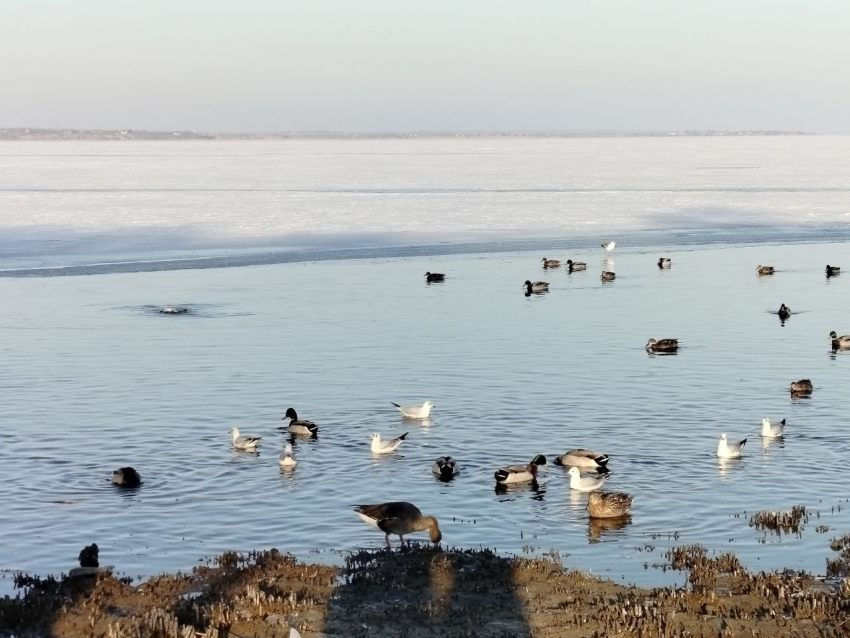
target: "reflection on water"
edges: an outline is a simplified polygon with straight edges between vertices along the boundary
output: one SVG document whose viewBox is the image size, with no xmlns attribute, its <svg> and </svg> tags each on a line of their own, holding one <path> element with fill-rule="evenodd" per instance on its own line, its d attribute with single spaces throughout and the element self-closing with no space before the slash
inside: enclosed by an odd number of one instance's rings
<svg viewBox="0 0 850 638">
<path fill-rule="evenodd" d="M 589 518 L 587 533 L 589 543 L 598 543 L 606 540 L 603 536 L 608 536 L 608 540 L 614 540 L 620 538 L 623 534 L 619 532 L 632 523 L 631 515 L 626 515 L 621 517 L 611 518 Z"/>
</svg>

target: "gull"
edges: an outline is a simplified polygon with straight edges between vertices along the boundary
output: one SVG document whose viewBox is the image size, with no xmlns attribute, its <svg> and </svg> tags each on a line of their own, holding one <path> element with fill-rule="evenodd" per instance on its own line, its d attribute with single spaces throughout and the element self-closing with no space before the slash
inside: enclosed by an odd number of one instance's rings
<svg viewBox="0 0 850 638">
<path fill-rule="evenodd" d="M 285 447 L 284 453 L 281 454 L 279 458 L 279 466 L 283 468 L 295 468 L 298 462 L 293 456 L 293 449 L 291 443 L 287 443 Z"/>
<path fill-rule="evenodd" d="M 402 443 L 409 433 L 405 433 L 396 438 L 389 441 L 382 441 L 380 433 L 375 432 L 371 436 L 371 452 L 377 454 L 386 454 L 394 452 Z"/>
<path fill-rule="evenodd" d="M 405 418 L 414 419 L 425 419 L 429 417 L 431 410 L 435 405 L 430 400 L 425 402 L 422 406 L 405 406 L 392 402 L 390 403 L 397 408 Z"/>
<path fill-rule="evenodd" d="M 291 433 L 296 434 L 313 436 L 317 434 L 318 426 L 313 422 L 305 420 L 299 420 L 297 414 L 294 409 L 290 407 L 287 410 L 282 420 L 291 419 L 287 429 Z"/>
<path fill-rule="evenodd" d="M 717 458 L 730 459 L 740 458 L 747 440 L 746 438 L 736 443 L 728 443 L 727 436 L 725 433 L 721 435 L 717 450 Z"/>
<path fill-rule="evenodd" d="M 590 492 L 600 489 L 609 476 L 597 477 L 582 477 L 578 467 L 571 467 L 568 473 L 570 476 L 570 488 L 573 489 L 584 492 Z"/>
<path fill-rule="evenodd" d="M 761 436 L 768 438 L 778 438 L 783 437 L 786 420 L 784 419 L 775 425 L 771 423 L 770 419 L 765 416 L 762 420 Z"/>
<path fill-rule="evenodd" d="M 609 254 L 613 251 L 616 245 L 616 241 L 610 241 L 610 242 L 602 244 L 601 245 Z"/>
<path fill-rule="evenodd" d="M 609 458 L 607 455 L 590 451 L 585 449 L 573 449 L 560 456 L 555 458 L 554 463 L 557 465 L 584 468 L 582 469 L 607 471 L 607 465 Z"/>
<path fill-rule="evenodd" d="M 497 484 L 509 484 L 536 481 L 539 465 L 546 465 L 546 460 L 545 456 L 537 454 L 527 466 L 510 466 L 497 470 L 494 474 Z"/>
<path fill-rule="evenodd" d="M 234 448 L 238 450 L 255 450 L 259 442 L 262 437 L 244 437 L 240 435 L 240 430 L 236 427 L 232 427 L 230 431 L 232 434 Z"/>
<path fill-rule="evenodd" d="M 410 502 L 389 502 L 388 503 L 361 505 L 356 506 L 354 511 L 364 522 L 378 528 L 386 534 L 386 545 L 390 548 L 390 534 L 395 534 L 399 536 L 402 546 L 404 545 L 403 535 L 427 530 L 431 541 L 436 544 L 440 542 L 442 536 L 437 519 L 430 516 L 423 516 L 420 510 Z"/>
</svg>

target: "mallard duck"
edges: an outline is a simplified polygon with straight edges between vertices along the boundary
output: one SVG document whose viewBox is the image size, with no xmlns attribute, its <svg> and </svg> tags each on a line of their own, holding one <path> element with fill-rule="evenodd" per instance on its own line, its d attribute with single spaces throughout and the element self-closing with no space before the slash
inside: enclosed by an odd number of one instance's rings
<svg viewBox="0 0 850 638">
<path fill-rule="evenodd" d="M 578 271 L 582 271 L 586 270 L 587 266 L 586 262 L 575 262 L 570 259 L 566 261 L 566 266 L 570 272 Z"/>
<path fill-rule="evenodd" d="M 509 484 L 535 481 L 538 473 L 538 467 L 541 465 L 546 465 L 546 458 L 542 455 L 536 455 L 527 466 L 510 466 L 497 470 L 494 475 L 495 479 L 498 484 Z"/>
<path fill-rule="evenodd" d="M 113 472 L 111 479 L 111 483 L 117 486 L 122 487 L 132 488 L 140 486 L 141 482 L 141 478 L 138 472 L 133 468 L 128 466 L 128 467 L 119 468 Z"/>
<path fill-rule="evenodd" d="M 389 536 L 394 533 L 399 536 L 402 545 L 404 544 L 403 535 L 427 530 L 431 541 L 436 544 L 440 542 L 442 536 L 437 519 L 430 516 L 423 516 L 420 510 L 410 502 L 387 502 L 389 503 L 361 505 L 356 506 L 354 510 L 361 519 L 370 525 L 376 527 L 385 533 L 387 548 L 391 547 Z"/>
<path fill-rule="evenodd" d="M 603 271 L 601 277 L 602 281 L 611 281 L 615 280 L 616 274 L 613 272 L 607 271 Z"/>
<path fill-rule="evenodd" d="M 792 394 L 810 394 L 813 390 L 813 386 L 812 382 L 808 379 L 801 379 L 790 384 L 790 390 Z"/>
<path fill-rule="evenodd" d="M 527 294 L 536 293 L 541 293 L 548 292 L 549 287 L 549 283 L 541 281 L 531 282 L 530 280 L 526 280 L 524 284 Z"/>
<path fill-rule="evenodd" d="M 764 417 L 762 420 L 761 436 L 767 438 L 779 438 L 783 436 L 786 423 L 786 419 L 785 419 L 773 425 L 768 417 Z"/>
<path fill-rule="evenodd" d="M 678 339 L 667 338 L 656 341 L 654 338 L 650 338 L 645 347 L 648 350 L 654 352 L 673 352 L 677 351 L 679 344 Z"/>
<path fill-rule="evenodd" d="M 450 456 L 445 456 L 437 459 L 432 467 L 432 472 L 443 480 L 449 480 L 459 473 L 460 469 L 458 463 Z"/>
<path fill-rule="evenodd" d="M 610 242 L 602 244 L 600 245 L 609 253 L 613 251 L 616 245 L 616 241 L 610 241 Z"/>
<path fill-rule="evenodd" d="M 786 319 L 791 316 L 791 309 L 783 303 L 777 312 L 778 316 L 782 319 Z"/>
<path fill-rule="evenodd" d="M 774 275 L 774 267 L 770 266 L 766 266 L 758 265 L 756 269 L 758 275 Z"/>
<path fill-rule="evenodd" d="M 826 265 L 826 276 L 829 277 L 833 276 L 840 275 L 840 267 L 836 266 L 834 266 Z"/>
<path fill-rule="evenodd" d="M 557 465 L 575 467 L 591 470 L 607 470 L 607 465 L 610 459 L 607 455 L 584 449 L 573 449 L 560 456 L 555 457 L 554 462 Z"/>
<path fill-rule="evenodd" d="M 390 403 L 397 408 L 405 418 L 414 419 L 425 419 L 429 417 L 431 410 L 435 405 L 430 401 L 426 401 L 422 406 L 405 406 L 392 402 Z"/>
<path fill-rule="evenodd" d="M 436 273 L 426 272 L 425 276 L 427 283 L 438 282 L 443 282 L 445 279 L 445 274 L 441 273 Z"/>
<path fill-rule="evenodd" d="M 832 348 L 835 350 L 842 349 L 846 349 L 850 348 L 850 335 L 837 336 L 837 332 L 833 331 L 829 334 L 832 344 Z"/>
<path fill-rule="evenodd" d="M 172 315 L 185 314 L 189 312 L 188 308 L 181 307 L 175 306 L 163 306 L 159 311 L 159 313 Z"/>
<path fill-rule="evenodd" d="M 280 455 L 279 460 L 279 466 L 283 468 L 292 469 L 296 467 L 298 462 L 293 456 L 293 449 L 291 443 L 287 443 L 284 452 Z"/>
<path fill-rule="evenodd" d="M 729 459 L 734 458 L 740 458 L 747 440 L 746 438 L 736 443 L 728 443 L 727 436 L 725 433 L 721 435 L 717 450 L 717 457 Z"/>
<path fill-rule="evenodd" d="M 290 424 L 286 427 L 287 431 L 293 434 L 313 436 L 317 434 L 318 429 L 318 425 L 310 421 L 304 420 L 299 420 L 296 411 L 290 407 L 282 418 L 282 420 L 290 419 Z"/>
<path fill-rule="evenodd" d="M 240 431 L 237 427 L 232 427 L 230 431 L 233 439 L 233 447 L 237 450 L 255 450 L 262 437 L 245 437 L 241 436 Z"/>
<path fill-rule="evenodd" d="M 389 441 L 382 441 L 380 433 L 375 432 L 371 436 L 371 452 L 377 454 L 386 454 L 394 452 L 403 442 L 409 432 L 407 432 Z"/>
<path fill-rule="evenodd" d="M 670 258 L 666 258 L 660 257 L 657 266 L 662 269 L 666 268 L 670 268 L 672 264 L 672 260 Z"/>
<path fill-rule="evenodd" d="M 600 489 L 609 476 L 583 477 L 578 467 L 571 467 L 568 472 L 570 479 L 570 488 L 578 491 L 587 492 L 594 491 Z"/>
<path fill-rule="evenodd" d="M 554 268 L 558 268 L 560 265 L 560 261 L 553 259 L 548 259 L 544 257 L 542 260 L 544 269 Z"/>
<path fill-rule="evenodd" d="M 613 518 L 625 516 L 629 513 L 633 500 L 628 494 L 612 492 L 607 493 L 599 492 L 593 492 L 588 495 L 587 509 L 588 513 L 591 518 Z"/>
</svg>

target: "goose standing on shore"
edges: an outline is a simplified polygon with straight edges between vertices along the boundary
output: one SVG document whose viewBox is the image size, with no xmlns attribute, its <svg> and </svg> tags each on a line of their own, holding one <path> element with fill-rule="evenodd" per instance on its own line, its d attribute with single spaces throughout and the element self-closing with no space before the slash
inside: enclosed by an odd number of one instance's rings
<svg viewBox="0 0 850 638">
<path fill-rule="evenodd" d="M 628 515 L 633 501 L 633 498 L 627 494 L 612 492 L 608 493 L 600 492 L 591 492 L 588 497 L 587 510 L 590 518 L 613 518 L 622 517 Z"/>
<path fill-rule="evenodd" d="M 233 426 L 230 431 L 232 435 L 233 443 L 233 447 L 237 450 L 250 451 L 254 451 L 262 437 L 241 436 L 239 428 Z"/>
<path fill-rule="evenodd" d="M 607 455 L 584 449 L 574 449 L 554 458 L 554 463 L 560 466 L 577 467 L 582 469 L 600 471 L 607 471 L 607 465 L 610 459 Z"/>
<path fill-rule="evenodd" d="M 434 405 L 430 400 L 424 402 L 423 406 L 405 406 L 392 402 L 390 403 L 397 408 L 405 418 L 412 419 L 425 419 L 429 417 L 431 411 Z"/>
<path fill-rule="evenodd" d="M 571 467 L 568 472 L 570 479 L 570 488 L 582 492 L 590 492 L 600 489 L 609 476 L 593 477 L 582 477 L 579 467 Z"/>
<path fill-rule="evenodd" d="M 582 271 L 586 270 L 587 266 L 586 262 L 575 262 L 569 258 L 566 263 L 566 267 L 570 273 L 578 271 Z"/>
<path fill-rule="evenodd" d="M 316 436 L 319 427 L 313 422 L 305 420 L 300 420 L 295 410 L 290 407 L 282 418 L 282 420 L 290 419 L 290 422 L 286 429 L 290 433 L 299 435 Z"/>
<path fill-rule="evenodd" d="M 761 436 L 767 438 L 779 438 L 783 437 L 786 423 L 786 419 L 783 419 L 779 422 L 773 425 L 768 417 L 764 417 L 761 422 L 762 426 L 761 432 Z"/>
<path fill-rule="evenodd" d="M 510 484 L 536 481 L 539 466 L 546 465 L 546 460 L 545 456 L 537 454 L 527 466 L 510 466 L 497 470 L 494 475 L 497 484 Z"/>
<path fill-rule="evenodd" d="M 402 546 L 404 545 L 404 535 L 428 530 L 431 541 L 435 544 L 439 543 L 442 537 L 437 519 L 430 516 L 423 516 L 420 510 L 410 502 L 390 502 L 379 504 L 357 505 L 354 511 L 364 522 L 385 532 L 387 548 L 391 548 L 390 539 L 390 534 L 398 535 Z"/>
<path fill-rule="evenodd" d="M 298 462 L 293 456 L 293 449 L 291 443 L 287 443 L 284 452 L 280 455 L 279 460 L 279 467 L 287 469 L 294 469 Z"/>
<path fill-rule="evenodd" d="M 432 467 L 432 473 L 440 477 L 441 480 L 446 481 L 450 480 L 455 476 L 460 473 L 460 469 L 456 461 L 450 456 L 443 456 L 436 460 Z"/>
<path fill-rule="evenodd" d="M 829 336 L 831 340 L 831 345 L 834 350 L 845 349 L 850 349 L 850 335 L 838 336 L 836 332 L 832 331 Z"/>
<path fill-rule="evenodd" d="M 717 458 L 732 459 L 740 458 L 747 440 L 746 438 L 736 443 L 728 443 L 727 436 L 725 433 L 721 435 L 717 450 Z"/>
<path fill-rule="evenodd" d="M 529 280 L 525 280 L 524 286 L 526 289 L 526 294 L 529 295 L 533 293 L 538 294 L 548 292 L 549 288 L 549 283 L 541 281 L 532 282 Z"/>
<path fill-rule="evenodd" d="M 388 454 L 394 452 L 403 442 L 406 437 L 409 433 L 407 432 L 389 441 L 382 441 L 380 433 L 376 432 L 371 435 L 371 452 L 375 454 Z"/>
</svg>

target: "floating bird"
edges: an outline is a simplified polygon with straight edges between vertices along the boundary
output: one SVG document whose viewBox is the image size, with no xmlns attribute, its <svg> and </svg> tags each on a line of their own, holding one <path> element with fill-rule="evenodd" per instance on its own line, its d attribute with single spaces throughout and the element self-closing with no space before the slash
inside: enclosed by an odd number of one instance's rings
<svg viewBox="0 0 850 638">
<path fill-rule="evenodd" d="M 425 419 L 429 417 L 431 411 L 434 405 L 430 400 L 425 402 L 422 406 L 403 406 L 393 402 L 390 403 L 397 408 L 405 418 L 414 419 Z"/>
<path fill-rule="evenodd" d="M 389 536 L 394 533 L 399 536 L 402 546 L 404 545 L 403 535 L 427 530 L 431 541 L 436 544 L 440 542 L 442 536 L 437 519 L 430 516 L 423 516 L 420 510 L 410 502 L 390 502 L 380 504 L 358 505 L 354 510 L 363 521 L 385 532 L 387 548 L 391 547 Z"/>
<path fill-rule="evenodd" d="M 629 513 L 633 500 L 628 494 L 612 492 L 608 493 L 598 492 L 593 492 L 588 496 L 587 509 L 588 513 L 591 518 L 613 518 L 625 516 Z"/>
<path fill-rule="evenodd" d="M 159 313 L 164 314 L 171 314 L 175 315 L 180 314 L 185 314 L 189 312 L 187 308 L 180 307 L 176 306 L 163 306 L 159 311 Z"/>
<path fill-rule="evenodd" d="M 826 265 L 826 276 L 828 277 L 835 276 L 840 274 L 840 268 L 841 267 L 835 266 Z"/>
<path fill-rule="evenodd" d="M 409 433 L 405 433 L 396 438 L 389 441 L 382 441 L 380 433 L 375 432 L 371 436 L 371 452 L 377 454 L 386 454 L 394 452 L 402 443 Z"/>
<path fill-rule="evenodd" d="M 774 275 L 774 267 L 770 266 L 766 266 L 758 265 L 756 269 L 758 275 Z"/>
<path fill-rule="evenodd" d="M 541 281 L 533 282 L 526 280 L 525 285 L 527 294 L 548 292 L 549 287 L 549 283 Z"/>
<path fill-rule="evenodd" d="M 790 308 L 783 303 L 780 307 L 777 313 L 780 318 L 784 320 L 790 317 L 792 313 Z"/>
<path fill-rule="evenodd" d="M 601 277 L 602 281 L 614 281 L 616 276 L 614 272 L 607 271 L 603 271 Z"/>
<path fill-rule="evenodd" d="M 553 268 L 558 268 L 560 265 L 560 261 L 553 259 L 548 259 L 544 257 L 542 260 L 544 269 Z"/>
<path fill-rule="evenodd" d="M 141 482 L 141 478 L 138 472 L 133 467 L 125 467 L 117 469 L 113 473 L 111 479 L 112 484 L 121 487 L 125 487 L 132 488 L 140 486 Z"/>
<path fill-rule="evenodd" d="M 584 449 L 573 449 L 560 456 L 555 457 L 554 463 L 557 465 L 576 467 L 591 470 L 598 470 L 607 471 L 607 465 L 610 459 L 607 455 Z"/>
<path fill-rule="evenodd" d="M 570 476 L 570 488 L 578 491 L 589 492 L 600 489 L 609 476 L 595 477 L 582 477 L 579 467 L 571 467 L 568 472 Z"/>
<path fill-rule="evenodd" d="M 838 336 L 836 332 L 832 331 L 829 336 L 830 336 L 833 350 L 846 349 L 850 348 L 850 335 Z"/>
<path fill-rule="evenodd" d="M 584 262 L 575 262 L 570 259 L 566 261 L 566 266 L 570 272 L 578 271 L 582 271 L 586 270 L 587 264 Z"/>
<path fill-rule="evenodd" d="M 432 467 L 432 472 L 443 480 L 449 480 L 460 473 L 460 469 L 456 461 L 450 456 L 445 456 L 437 459 Z"/>
<path fill-rule="evenodd" d="M 602 244 L 600 245 L 609 253 L 613 251 L 616 245 L 616 241 L 610 241 L 610 242 Z"/>
<path fill-rule="evenodd" d="M 670 258 L 666 258 L 660 257 L 657 266 L 662 269 L 666 268 L 670 268 L 672 264 L 672 260 Z"/>
<path fill-rule="evenodd" d="M 510 466 L 497 470 L 494 474 L 497 484 L 509 484 L 536 481 L 539 465 L 546 465 L 546 460 L 545 456 L 537 454 L 527 466 Z"/>
<path fill-rule="evenodd" d="M 289 424 L 287 427 L 288 432 L 295 434 L 306 435 L 313 436 L 317 434 L 318 429 L 318 425 L 310 421 L 304 420 L 299 420 L 296 411 L 290 407 L 287 410 L 282 420 L 291 419 Z"/>
<path fill-rule="evenodd" d="M 230 431 L 232 434 L 234 448 L 238 450 L 255 450 L 262 437 L 242 437 L 238 428 L 233 426 Z"/>
<path fill-rule="evenodd" d="M 790 390 L 792 394 L 810 394 L 813 390 L 813 385 L 810 379 L 801 379 L 790 384 Z"/>
<path fill-rule="evenodd" d="M 717 454 L 718 458 L 724 458 L 728 459 L 735 458 L 740 458 L 747 440 L 746 438 L 736 443 L 729 443 L 726 434 L 722 434 L 718 445 Z"/>
<path fill-rule="evenodd" d="M 426 272 L 425 276 L 427 283 L 438 282 L 443 282 L 445 279 L 445 274 L 441 273 L 436 273 Z"/>
<path fill-rule="evenodd" d="M 779 438 L 783 436 L 786 423 L 786 418 L 776 424 L 772 424 L 768 417 L 764 417 L 761 422 L 762 426 L 761 432 L 761 436 L 767 438 Z"/>
<path fill-rule="evenodd" d="M 678 339 L 667 338 L 656 341 L 654 338 L 650 338 L 645 347 L 648 351 L 657 352 L 674 352 L 678 350 L 679 344 Z"/>
<path fill-rule="evenodd" d="M 291 443 L 287 443 L 284 452 L 280 455 L 279 460 L 279 467 L 291 469 L 295 468 L 298 462 L 293 456 L 293 449 Z"/>
</svg>

